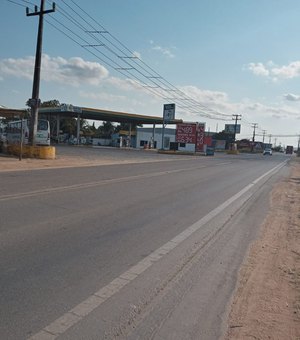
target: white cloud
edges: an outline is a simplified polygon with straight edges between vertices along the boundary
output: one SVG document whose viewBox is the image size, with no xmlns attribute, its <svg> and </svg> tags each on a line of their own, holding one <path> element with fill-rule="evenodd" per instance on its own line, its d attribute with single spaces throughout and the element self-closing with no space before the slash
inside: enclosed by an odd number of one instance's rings
<svg viewBox="0 0 300 340">
<path fill-rule="evenodd" d="M 27 57 L 25 58 L 16 59 L 10 58 L 1 60 L 0 63 L 0 77 L 11 76 L 18 77 L 16 78 L 21 78 L 32 79 L 33 77 L 34 57 Z"/>
<path fill-rule="evenodd" d="M 135 57 L 139 59 L 143 59 L 141 57 L 141 54 L 139 52 L 135 51 L 133 53 L 133 57 Z"/>
<path fill-rule="evenodd" d="M 223 113 L 230 115 L 235 114 L 242 114 L 242 123 L 245 130 L 247 125 L 243 120 L 243 116 L 247 121 L 259 123 L 259 127 L 266 128 L 270 127 L 273 131 L 278 128 L 280 132 L 280 126 L 282 126 L 275 122 L 279 119 L 288 122 L 288 119 L 296 119 L 300 116 L 297 108 L 281 103 L 283 102 L 269 104 L 267 105 L 260 102 L 256 102 L 246 98 L 239 102 L 231 102 L 226 92 L 203 90 L 193 86 L 186 86 L 179 88 L 186 94 L 208 108 Z M 189 113 L 184 113 L 188 120 Z M 201 112 L 198 113 L 199 119 L 201 119 Z M 209 114 L 213 113 L 208 110 L 205 111 Z M 228 120 L 232 120 L 230 116 Z"/>
<path fill-rule="evenodd" d="M 108 70 L 99 63 L 86 61 L 78 57 L 74 57 L 67 59 L 60 57 L 51 57 L 45 54 L 44 53 L 42 60 L 42 67 L 41 76 L 42 80 L 55 82 L 75 86 L 82 84 L 99 85 L 102 80 L 108 77 L 109 74 Z M 12 58 L 0 60 L 0 77 L 11 76 L 22 78 L 33 79 L 34 57 L 30 57 L 15 59 Z"/>
<path fill-rule="evenodd" d="M 286 66 L 278 67 L 274 67 L 272 70 L 272 74 L 280 78 L 290 79 L 295 78 L 300 76 L 300 61 L 295 61 Z"/>
<path fill-rule="evenodd" d="M 255 75 L 262 76 L 269 76 L 270 72 L 262 63 L 249 63 L 248 65 L 248 69 L 254 73 Z"/>
<path fill-rule="evenodd" d="M 150 44 L 155 46 L 152 46 L 151 48 L 152 50 L 160 52 L 160 53 L 169 58 L 175 58 L 175 56 L 172 52 L 171 49 L 175 49 L 175 47 L 170 48 L 166 48 L 158 45 L 154 45 L 154 41 L 150 40 Z"/>
<path fill-rule="evenodd" d="M 134 88 L 140 88 L 140 87 L 137 82 L 133 80 L 128 78 L 126 79 L 124 79 L 116 77 L 110 77 L 106 79 L 106 83 L 112 85 L 116 88 L 120 89 L 121 90 L 129 91 L 133 89 Z"/>
<path fill-rule="evenodd" d="M 281 79 L 291 79 L 295 78 L 300 77 L 300 61 L 296 61 L 292 62 L 287 65 L 283 65 L 281 66 L 275 65 L 272 61 L 268 61 L 265 65 L 262 63 L 250 63 L 247 65 L 247 69 L 251 71 L 254 74 L 258 76 L 262 76 L 267 77 L 274 81 L 277 81 Z"/>
<path fill-rule="evenodd" d="M 105 101 L 109 102 L 113 102 L 121 100 L 126 100 L 127 97 L 125 96 L 119 95 L 115 95 L 111 93 L 98 92 L 98 93 L 79 91 L 79 95 L 83 98 L 88 98 L 88 99 Z"/>
<path fill-rule="evenodd" d="M 160 46 L 157 45 L 153 47 L 152 50 L 158 51 L 162 53 L 165 56 L 169 58 L 174 58 L 175 56 L 171 51 L 170 49 L 164 48 Z"/>
<path fill-rule="evenodd" d="M 179 88 L 180 90 L 200 104 L 198 108 L 196 106 L 196 111 L 199 107 L 199 115 L 200 113 L 200 107 L 203 107 L 202 113 L 211 114 L 213 115 L 213 111 L 223 114 L 229 115 L 236 112 L 236 105 L 228 101 L 228 96 L 225 92 L 205 90 L 200 89 L 194 86 L 184 86 Z M 231 119 L 231 116 L 226 118 Z"/>
<path fill-rule="evenodd" d="M 200 102 L 205 103 L 220 102 L 220 101 L 224 102 L 228 100 L 228 96 L 226 93 L 218 91 L 202 90 L 194 86 L 183 86 L 185 87 L 181 87 L 181 90 L 194 99 L 199 101 Z"/>
<path fill-rule="evenodd" d="M 250 102 L 246 101 L 248 102 L 238 104 L 241 112 L 245 112 L 248 116 L 253 117 L 253 120 L 260 121 L 261 119 L 278 118 L 276 119 L 292 118 L 296 118 L 300 115 L 296 108 L 286 105 L 278 103 L 279 104 L 265 105 L 261 103 L 254 102 Z M 269 123 L 272 123 L 271 119 Z"/>
<path fill-rule="evenodd" d="M 300 101 L 300 95 L 297 95 L 289 93 L 290 94 L 284 94 L 283 96 L 286 100 L 291 101 Z"/>
</svg>

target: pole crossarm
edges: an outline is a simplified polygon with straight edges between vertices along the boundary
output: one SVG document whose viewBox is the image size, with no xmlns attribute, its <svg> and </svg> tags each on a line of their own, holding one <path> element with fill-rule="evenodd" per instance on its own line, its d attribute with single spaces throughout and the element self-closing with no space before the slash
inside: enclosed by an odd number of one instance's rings
<svg viewBox="0 0 300 340">
<path fill-rule="evenodd" d="M 38 6 L 35 6 L 35 11 L 30 13 L 30 10 L 27 6 L 26 11 L 26 16 L 31 16 L 42 15 L 50 13 L 55 12 L 56 8 L 56 4 L 54 1 L 52 4 L 52 9 L 46 10 L 42 10 L 38 11 Z"/>
</svg>

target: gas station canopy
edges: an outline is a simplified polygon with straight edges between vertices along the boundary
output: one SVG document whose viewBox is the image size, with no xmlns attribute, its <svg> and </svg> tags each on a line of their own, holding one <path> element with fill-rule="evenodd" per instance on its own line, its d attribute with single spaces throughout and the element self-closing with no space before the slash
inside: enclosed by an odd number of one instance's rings
<svg viewBox="0 0 300 340">
<path fill-rule="evenodd" d="M 75 106 L 67 104 L 63 104 L 58 107 L 43 107 L 39 108 L 39 114 L 50 116 L 58 117 L 62 118 L 67 117 L 79 118 L 91 120 L 107 121 L 123 123 L 146 124 L 163 124 L 163 118 L 161 117 L 136 114 L 98 109 L 88 108 Z M 4 117 L 13 118 L 19 118 L 23 116 L 27 111 L 26 109 L 22 110 L 2 108 L 0 108 L 0 116 Z M 182 123 L 182 120 L 178 119 L 174 119 L 167 122 L 169 124 L 175 124 Z"/>
</svg>

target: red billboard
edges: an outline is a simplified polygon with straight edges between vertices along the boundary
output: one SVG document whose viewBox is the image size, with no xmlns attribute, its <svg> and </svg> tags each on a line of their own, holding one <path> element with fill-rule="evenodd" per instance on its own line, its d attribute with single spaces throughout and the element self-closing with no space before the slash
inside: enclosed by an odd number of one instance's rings
<svg viewBox="0 0 300 340">
<path fill-rule="evenodd" d="M 197 144 L 196 143 L 196 124 L 182 123 L 181 124 L 177 124 L 176 135 L 176 142 L 181 143 Z"/>
</svg>

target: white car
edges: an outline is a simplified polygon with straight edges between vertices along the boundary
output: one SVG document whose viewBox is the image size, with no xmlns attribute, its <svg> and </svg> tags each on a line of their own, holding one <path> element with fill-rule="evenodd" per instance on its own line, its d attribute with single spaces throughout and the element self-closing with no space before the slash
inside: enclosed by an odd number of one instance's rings
<svg viewBox="0 0 300 340">
<path fill-rule="evenodd" d="M 272 155 L 272 150 L 269 148 L 268 148 L 263 151 L 263 155 Z"/>
</svg>

